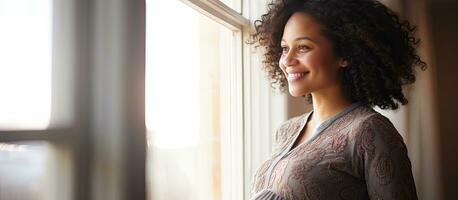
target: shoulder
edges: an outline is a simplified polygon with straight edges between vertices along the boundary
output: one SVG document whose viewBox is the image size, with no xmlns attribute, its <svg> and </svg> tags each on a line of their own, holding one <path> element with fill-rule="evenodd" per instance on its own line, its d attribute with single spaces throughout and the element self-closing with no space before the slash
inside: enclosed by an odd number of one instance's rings
<svg viewBox="0 0 458 200">
<path fill-rule="evenodd" d="M 358 177 L 362 177 L 366 180 L 367 189 L 371 199 L 380 196 L 385 196 L 384 199 L 398 199 L 395 195 L 407 196 L 400 199 L 416 199 L 415 185 L 413 180 L 410 160 L 408 156 L 407 148 L 401 136 L 389 119 L 379 113 L 374 111 L 373 113 L 362 118 L 356 123 L 352 133 L 354 136 L 354 144 L 351 150 L 352 159 L 354 170 Z"/>
<path fill-rule="evenodd" d="M 362 106 L 361 108 L 356 111 L 355 110 L 356 114 L 353 115 L 352 131 L 355 136 L 357 136 L 361 135 L 361 133 L 369 131 L 383 132 L 398 133 L 396 129 L 389 119 L 371 108 Z"/>
<path fill-rule="evenodd" d="M 357 151 L 358 156 L 361 158 L 365 157 L 370 159 L 374 157 L 377 151 L 393 150 L 398 149 L 406 152 L 406 148 L 402 137 L 394 126 L 389 119 L 376 111 L 373 110 L 361 116 L 354 123 L 350 133 Z"/>
</svg>

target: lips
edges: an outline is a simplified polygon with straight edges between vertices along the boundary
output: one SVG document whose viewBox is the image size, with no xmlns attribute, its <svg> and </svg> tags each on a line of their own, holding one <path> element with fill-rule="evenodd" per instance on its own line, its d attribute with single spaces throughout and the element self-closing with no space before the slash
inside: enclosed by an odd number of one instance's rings
<svg viewBox="0 0 458 200">
<path fill-rule="evenodd" d="M 310 72 L 296 72 L 294 73 L 287 73 L 287 78 L 289 81 L 298 80 L 303 78 Z"/>
</svg>

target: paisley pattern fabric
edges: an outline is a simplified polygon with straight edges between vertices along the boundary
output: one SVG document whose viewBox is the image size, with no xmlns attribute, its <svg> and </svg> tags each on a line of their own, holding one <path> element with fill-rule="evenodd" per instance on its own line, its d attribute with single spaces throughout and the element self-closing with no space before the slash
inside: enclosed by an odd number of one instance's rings
<svg viewBox="0 0 458 200">
<path fill-rule="evenodd" d="M 284 198 L 283 198 L 277 194 L 269 190 L 264 190 L 259 192 L 257 192 L 259 193 L 252 197 L 252 199 L 261 200 L 284 200 Z"/>
<path fill-rule="evenodd" d="M 400 199 L 404 200 L 417 199 L 416 191 L 411 169 L 411 164 L 407 154 L 407 150 L 402 138 L 389 120 L 371 108 L 356 104 L 354 104 L 340 113 L 322 123 L 309 140 L 292 149 L 293 144 L 301 131 L 305 126 L 310 113 L 286 121 L 277 131 L 275 135 L 275 147 L 271 158 L 264 162 L 255 174 L 252 190 L 252 199 L 318 200 L 323 199 Z M 268 191 L 269 195 L 259 195 Z"/>
</svg>

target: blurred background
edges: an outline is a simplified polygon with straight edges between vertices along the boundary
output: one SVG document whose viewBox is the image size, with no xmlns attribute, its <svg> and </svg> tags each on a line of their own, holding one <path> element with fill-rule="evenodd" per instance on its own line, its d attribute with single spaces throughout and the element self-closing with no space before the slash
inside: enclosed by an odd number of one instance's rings
<svg viewBox="0 0 458 200">
<path fill-rule="evenodd" d="M 265 11 L 268 0 L 67 0 L 0 0 L 0 200 L 45 200 L 138 199 L 161 200 L 190 199 L 195 200 L 250 199 L 251 178 L 261 162 L 269 157 L 272 146 L 272 135 L 282 121 L 311 110 L 303 98 L 293 98 L 270 87 L 261 69 L 260 51 L 247 44 L 253 23 Z M 458 194 L 458 188 L 454 182 L 458 179 L 458 132 L 454 125 L 458 117 L 458 0 L 381 0 L 388 6 L 417 26 L 417 34 L 422 40 L 419 52 L 430 68 L 423 72 L 418 71 L 416 84 L 404 88 L 410 103 L 396 111 L 379 111 L 391 119 L 403 137 L 408 147 L 419 199 L 454 199 Z"/>
</svg>

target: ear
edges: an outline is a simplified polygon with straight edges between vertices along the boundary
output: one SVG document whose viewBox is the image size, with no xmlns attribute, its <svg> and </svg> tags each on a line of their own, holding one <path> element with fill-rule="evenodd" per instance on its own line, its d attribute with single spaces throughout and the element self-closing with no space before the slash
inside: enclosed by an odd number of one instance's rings
<svg viewBox="0 0 458 200">
<path fill-rule="evenodd" d="M 339 62 L 339 66 L 343 68 L 347 67 L 348 66 L 348 62 L 347 59 L 343 58 L 341 58 Z"/>
</svg>

